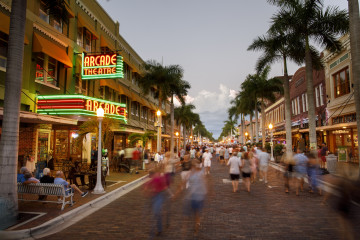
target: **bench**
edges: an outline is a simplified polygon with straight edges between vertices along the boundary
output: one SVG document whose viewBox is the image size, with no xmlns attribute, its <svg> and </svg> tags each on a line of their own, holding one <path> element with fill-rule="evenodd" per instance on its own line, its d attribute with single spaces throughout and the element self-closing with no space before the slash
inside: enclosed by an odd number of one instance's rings
<svg viewBox="0 0 360 240">
<path fill-rule="evenodd" d="M 18 188 L 19 200 L 24 201 L 36 201 L 43 202 L 62 203 L 62 207 L 61 210 L 63 210 L 65 206 L 65 205 L 69 204 L 72 206 L 74 203 L 73 198 L 74 194 L 71 188 L 69 188 L 65 190 L 64 186 L 60 184 L 40 183 L 34 183 L 28 184 L 18 183 Z M 37 200 L 28 200 L 23 198 L 23 194 L 45 195 L 48 196 L 57 196 L 62 198 L 61 201 Z M 67 198 L 70 198 L 70 200 L 66 201 Z"/>
</svg>

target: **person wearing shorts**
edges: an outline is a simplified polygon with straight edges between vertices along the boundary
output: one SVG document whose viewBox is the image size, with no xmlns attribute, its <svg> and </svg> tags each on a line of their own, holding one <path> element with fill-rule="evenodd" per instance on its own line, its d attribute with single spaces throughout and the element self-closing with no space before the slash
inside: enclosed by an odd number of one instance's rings
<svg viewBox="0 0 360 240">
<path fill-rule="evenodd" d="M 230 174 L 230 178 L 232 182 L 233 192 L 237 192 L 238 190 L 238 186 L 240 175 L 240 168 L 242 164 L 241 163 L 240 158 L 237 157 L 237 153 L 234 153 L 232 157 L 229 160 L 227 164 L 229 166 L 230 166 L 229 172 Z"/>
<path fill-rule="evenodd" d="M 308 159 L 300 148 L 296 151 L 299 152 L 294 156 L 295 162 L 295 176 L 297 179 L 296 193 L 297 197 L 299 194 L 299 187 L 301 191 L 303 191 L 304 179 L 306 178 L 307 174 L 307 169 Z"/>
<path fill-rule="evenodd" d="M 248 152 L 244 152 L 242 155 L 242 175 L 244 179 L 246 188 L 247 191 L 250 192 L 250 184 L 251 168 L 251 164 Z"/>
<path fill-rule="evenodd" d="M 219 161 L 220 159 L 220 163 L 224 162 L 225 151 L 224 147 L 221 147 L 221 148 L 219 153 L 220 157 Z"/>
<path fill-rule="evenodd" d="M 207 148 L 205 150 L 205 154 L 204 152 L 202 156 L 203 160 L 203 165 L 205 168 L 205 175 L 210 174 L 211 160 L 212 155 L 209 152 Z"/>
</svg>

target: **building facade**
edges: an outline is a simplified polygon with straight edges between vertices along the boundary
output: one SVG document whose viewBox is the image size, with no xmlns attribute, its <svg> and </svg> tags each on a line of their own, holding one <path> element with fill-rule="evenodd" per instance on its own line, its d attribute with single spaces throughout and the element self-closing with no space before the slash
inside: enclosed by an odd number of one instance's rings
<svg viewBox="0 0 360 240">
<path fill-rule="evenodd" d="M 128 136 L 132 133 L 156 132 L 156 112 L 159 108 L 158 102 L 155 98 L 156 89 L 152 89 L 149 95 L 144 96 L 140 90 L 138 80 L 143 73 L 143 67 L 144 61 L 119 33 L 119 23 L 113 20 L 95 0 L 66 0 L 66 6 L 68 21 L 64 21 L 49 14 L 41 0 L 27 1 L 27 9 L 24 48 L 23 82 L 21 99 L 19 159 L 30 159 L 34 162 L 47 160 L 52 157 L 58 162 L 71 159 L 86 162 L 90 161 L 91 149 L 96 146 L 95 134 L 88 134 L 81 144 L 75 144 L 80 126 L 87 121 L 96 120 L 96 109 L 101 106 L 105 109 L 105 115 L 115 120 L 115 127 L 111 130 L 115 133 L 110 145 L 104 146 L 112 153 L 129 146 Z M 8 41 L 11 5 L 11 0 L 0 0 L 0 115 L 2 119 Z M 163 121 L 162 133 L 164 138 L 164 146 L 169 147 L 170 125 L 168 121 Z M 163 116 L 170 112 L 169 104 L 162 104 Z M 146 147 L 153 150 L 157 148 L 155 140 Z"/>
<path fill-rule="evenodd" d="M 358 142 L 356 118 L 355 103 L 353 86 L 352 69 L 350 47 L 350 38 L 348 33 L 339 39 L 342 44 L 342 51 L 335 53 L 331 53 L 328 51 L 324 51 L 325 72 L 326 80 L 327 111 L 328 118 L 327 125 L 321 129 L 328 134 L 328 146 L 330 151 L 338 154 L 340 161 L 345 161 L 358 162 Z"/>
</svg>

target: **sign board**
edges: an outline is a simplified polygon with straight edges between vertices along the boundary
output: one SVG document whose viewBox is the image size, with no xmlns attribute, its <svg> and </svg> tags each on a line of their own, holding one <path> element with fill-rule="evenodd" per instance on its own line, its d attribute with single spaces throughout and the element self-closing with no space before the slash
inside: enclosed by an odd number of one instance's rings
<svg viewBox="0 0 360 240">
<path fill-rule="evenodd" d="M 101 107 L 104 109 L 105 116 L 127 122 L 126 118 L 127 114 L 126 105 L 121 103 L 111 102 L 106 100 L 94 98 L 82 95 L 40 95 L 37 99 L 37 112 L 42 114 L 57 115 L 79 115 L 96 116 L 97 109 Z"/>
<path fill-rule="evenodd" d="M 82 52 L 82 65 L 81 76 L 83 80 L 90 79 L 96 79 L 119 78 L 124 78 L 123 71 L 123 59 L 121 55 L 115 53 L 111 54 L 86 55 Z"/>
</svg>

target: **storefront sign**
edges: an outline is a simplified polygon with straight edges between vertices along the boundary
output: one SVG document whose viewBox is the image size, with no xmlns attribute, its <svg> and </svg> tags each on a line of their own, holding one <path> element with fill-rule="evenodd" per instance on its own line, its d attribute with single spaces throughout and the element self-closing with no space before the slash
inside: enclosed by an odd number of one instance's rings
<svg viewBox="0 0 360 240">
<path fill-rule="evenodd" d="M 124 78 L 123 71 L 123 63 L 122 56 L 115 53 L 113 54 L 85 55 L 83 52 L 82 57 L 82 72 L 81 70 L 82 79 L 95 79 L 118 78 Z"/>
<path fill-rule="evenodd" d="M 334 134 L 348 134 L 351 132 L 348 130 L 336 130 L 331 132 Z"/>
<path fill-rule="evenodd" d="M 116 119 L 122 120 L 127 122 L 126 118 L 127 114 L 126 105 L 124 104 L 113 102 L 81 95 L 48 95 L 46 96 L 38 96 L 37 105 L 37 112 L 39 113 L 53 115 L 81 115 L 96 116 L 96 112 L 99 107 L 104 109 L 105 116 Z"/>
</svg>

